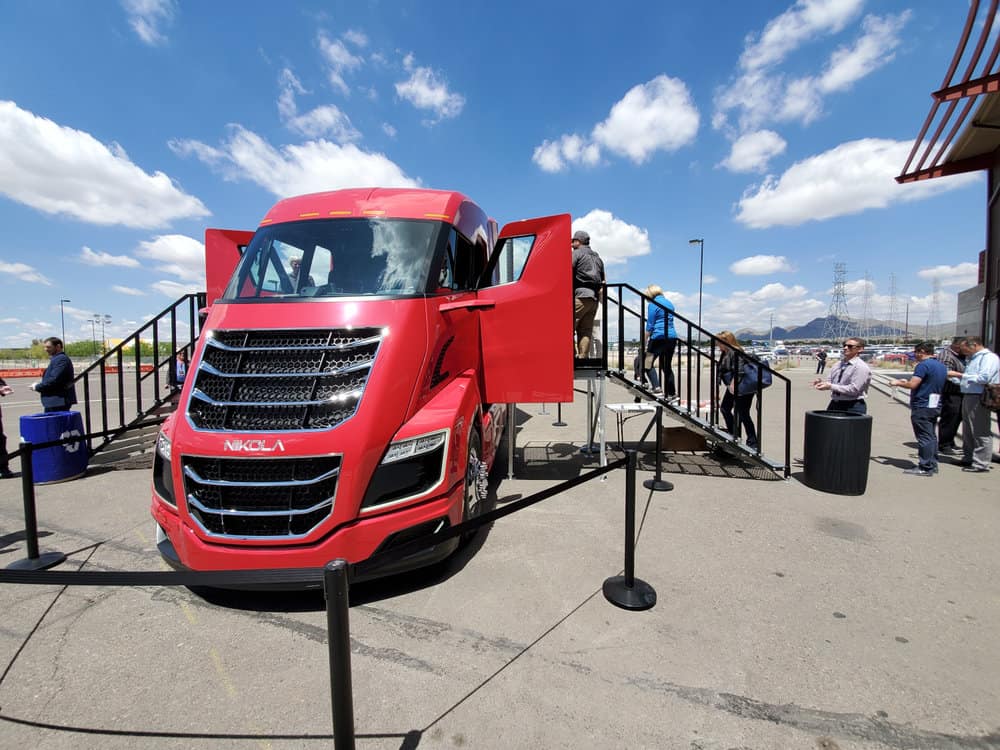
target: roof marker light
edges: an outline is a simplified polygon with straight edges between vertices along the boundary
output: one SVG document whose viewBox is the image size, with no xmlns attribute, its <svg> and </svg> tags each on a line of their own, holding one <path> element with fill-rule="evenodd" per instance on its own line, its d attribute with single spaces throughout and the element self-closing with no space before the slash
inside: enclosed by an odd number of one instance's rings
<svg viewBox="0 0 1000 750">
<path fill-rule="evenodd" d="M 315 217 L 319 216 L 319 212 L 305 212 L 299 214 L 299 218 L 308 218 Z"/>
<path fill-rule="evenodd" d="M 332 210 L 328 212 L 328 215 L 333 216 L 350 216 L 353 212 L 350 210 Z"/>
<path fill-rule="evenodd" d="M 386 211 L 381 209 L 365 209 L 362 213 L 368 216 L 384 216 L 386 213 Z"/>
<path fill-rule="evenodd" d="M 446 214 L 434 213 L 425 213 L 424 216 L 426 218 L 431 218 L 440 219 L 445 221 L 450 220 L 450 216 Z"/>
</svg>

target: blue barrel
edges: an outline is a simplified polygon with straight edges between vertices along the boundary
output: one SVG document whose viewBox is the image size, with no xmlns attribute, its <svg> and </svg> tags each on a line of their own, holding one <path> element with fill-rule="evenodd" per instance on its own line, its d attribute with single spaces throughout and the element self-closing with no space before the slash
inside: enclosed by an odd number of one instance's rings
<svg viewBox="0 0 1000 750">
<path fill-rule="evenodd" d="M 74 442 L 33 451 L 32 466 L 35 484 L 41 484 L 64 481 L 82 476 L 87 469 L 88 453 L 86 442 Z M 82 417 L 79 412 L 62 411 L 20 416 L 20 435 L 25 441 L 37 444 L 84 435 Z"/>
</svg>

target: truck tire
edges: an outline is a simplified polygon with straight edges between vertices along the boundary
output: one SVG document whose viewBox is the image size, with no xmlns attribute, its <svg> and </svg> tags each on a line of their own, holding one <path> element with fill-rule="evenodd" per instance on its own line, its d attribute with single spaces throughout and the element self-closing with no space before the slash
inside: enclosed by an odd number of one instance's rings
<svg viewBox="0 0 1000 750">
<path fill-rule="evenodd" d="M 469 436 L 467 450 L 467 460 L 464 475 L 463 500 L 463 521 L 470 520 L 485 512 L 486 499 L 481 490 L 481 475 L 482 470 L 481 453 L 481 441 L 478 431 L 473 429 Z M 478 528 L 462 535 L 463 541 L 467 541 L 477 534 Z"/>
</svg>

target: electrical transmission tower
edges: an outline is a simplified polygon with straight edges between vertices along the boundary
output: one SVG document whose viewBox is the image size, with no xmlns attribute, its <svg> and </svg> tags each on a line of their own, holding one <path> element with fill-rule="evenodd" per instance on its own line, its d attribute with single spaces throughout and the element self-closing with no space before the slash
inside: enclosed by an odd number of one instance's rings
<svg viewBox="0 0 1000 750">
<path fill-rule="evenodd" d="M 867 341 L 871 341 L 872 337 L 872 317 L 871 308 L 872 286 L 870 273 L 866 270 L 864 280 L 864 289 L 862 299 L 862 309 L 861 328 L 860 335 Z"/>
<path fill-rule="evenodd" d="M 830 306 L 824 326 L 823 339 L 840 341 L 850 335 L 850 323 L 848 316 L 847 304 L 845 291 L 846 275 L 846 264 L 837 262 L 834 266 L 834 283 Z"/>
<path fill-rule="evenodd" d="M 898 305 L 895 273 L 890 275 L 890 297 L 888 319 L 888 323 L 893 329 L 892 339 L 894 343 L 898 340 L 896 333 L 898 329 L 897 317 L 898 313 Z"/>
<path fill-rule="evenodd" d="M 935 277 L 933 281 L 932 290 L 932 296 L 929 317 L 929 328 L 933 328 L 940 324 L 940 309 L 941 283 L 939 278 Z"/>
</svg>

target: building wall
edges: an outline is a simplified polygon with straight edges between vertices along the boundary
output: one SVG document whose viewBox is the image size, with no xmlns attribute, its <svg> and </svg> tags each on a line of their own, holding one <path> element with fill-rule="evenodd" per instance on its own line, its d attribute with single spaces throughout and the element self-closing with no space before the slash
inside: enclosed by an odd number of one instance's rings
<svg viewBox="0 0 1000 750">
<path fill-rule="evenodd" d="M 995 164 L 988 172 L 987 188 L 988 192 L 986 244 L 985 254 L 980 264 L 980 281 L 984 288 L 982 306 L 982 339 L 993 352 L 1000 351 L 1000 193 L 1000 164 Z"/>
<path fill-rule="evenodd" d="M 982 303 L 985 289 L 985 284 L 980 284 L 958 293 L 957 314 L 955 335 L 959 337 L 966 336 L 982 336 L 982 319 L 983 307 Z"/>
</svg>

